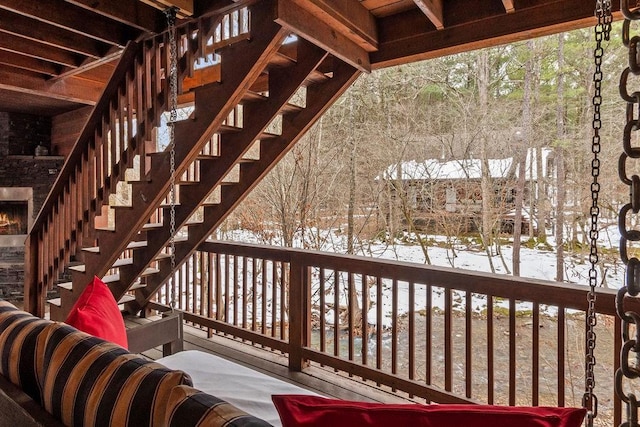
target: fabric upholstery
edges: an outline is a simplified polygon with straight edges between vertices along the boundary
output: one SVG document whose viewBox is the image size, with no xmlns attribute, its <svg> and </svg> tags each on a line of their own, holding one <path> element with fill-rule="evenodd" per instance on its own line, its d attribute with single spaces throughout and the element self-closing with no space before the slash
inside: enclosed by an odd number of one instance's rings
<svg viewBox="0 0 640 427">
<path fill-rule="evenodd" d="M 166 427 L 181 427 L 185 426 L 202 427 L 261 427 L 272 426 L 269 423 L 246 413 L 223 400 L 188 386 L 178 386 L 172 391 L 166 415 Z"/>
<path fill-rule="evenodd" d="M 164 426 L 165 411 L 171 389 L 175 386 L 183 384 L 192 385 L 190 377 L 182 371 L 172 371 L 160 365 L 129 353 L 122 347 L 84 333 L 64 324 L 52 324 L 45 330 L 46 338 L 41 342 L 44 347 L 42 353 L 40 379 L 42 386 L 42 398 L 44 408 L 68 426 L 141 426 Z"/>
<path fill-rule="evenodd" d="M 84 332 L 114 343 L 118 344 L 125 348 L 129 347 L 128 346 L 125 324 L 117 303 L 113 295 L 107 286 L 98 277 L 94 277 L 84 290 L 70 312 L 65 322 Z"/>
<path fill-rule="evenodd" d="M 471 425 L 475 427 L 513 426 L 524 427 L 580 427 L 586 412 L 585 409 L 546 407 L 519 407 L 476 405 L 430 405 L 408 404 L 386 404 L 362 402 L 344 401 L 304 395 L 274 395 L 272 399 L 280 415 L 283 427 L 300 426 L 328 426 L 332 427 L 371 426 L 385 426 L 440 427 Z"/>
<path fill-rule="evenodd" d="M 12 303 L 0 300 L 0 374 L 19 387 L 35 401 L 40 403 L 41 399 L 40 390 L 36 373 L 36 351 L 38 335 L 52 322 L 35 317 L 28 313 L 17 309 Z"/>
</svg>

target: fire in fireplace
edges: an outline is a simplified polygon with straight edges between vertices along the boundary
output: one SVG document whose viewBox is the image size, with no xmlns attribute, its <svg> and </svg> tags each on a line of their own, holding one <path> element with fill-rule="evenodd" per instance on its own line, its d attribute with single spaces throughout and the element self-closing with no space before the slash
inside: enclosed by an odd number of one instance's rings
<svg viewBox="0 0 640 427">
<path fill-rule="evenodd" d="M 0 235 L 22 235 L 27 234 L 28 226 L 28 201 L 0 201 Z"/>
</svg>

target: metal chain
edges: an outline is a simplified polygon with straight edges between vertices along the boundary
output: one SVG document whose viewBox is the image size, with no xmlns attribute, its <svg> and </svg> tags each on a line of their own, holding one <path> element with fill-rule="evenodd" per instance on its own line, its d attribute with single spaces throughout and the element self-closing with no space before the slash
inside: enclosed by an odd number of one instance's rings
<svg viewBox="0 0 640 427">
<path fill-rule="evenodd" d="M 598 20 L 594 30 L 596 45 L 594 56 L 595 70 L 593 75 L 594 95 L 592 99 L 593 110 L 592 133 L 592 179 L 591 188 L 592 203 L 590 209 L 591 224 L 590 231 L 590 250 L 589 291 L 587 295 L 588 306 L 586 317 L 586 334 L 585 338 L 586 344 L 585 367 L 585 391 L 582 404 L 587 410 L 586 424 L 592 427 L 598 411 L 598 401 L 594 391 L 596 385 L 594 370 L 596 363 L 595 351 L 596 343 L 595 327 L 597 323 L 595 308 L 596 296 L 596 287 L 598 283 L 598 274 L 597 265 L 599 260 L 598 253 L 598 238 L 599 198 L 600 185 L 599 181 L 600 167 L 599 154 L 601 150 L 600 136 L 601 122 L 600 108 L 602 103 L 602 97 L 601 93 L 603 76 L 601 68 L 604 52 L 602 44 L 603 40 L 609 40 L 612 20 L 611 15 L 611 0 L 597 0 L 595 14 Z"/>
<path fill-rule="evenodd" d="M 637 296 L 640 292 L 640 261 L 635 257 L 629 258 L 629 242 L 640 241 L 640 230 L 627 229 L 627 216 L 630 211 L 636 214 L 640 212 L 640 177 L 636 174 L 628 177 L 626 168 L 627 158 L 640 159 L 640 147 L 632 147 L 631 132 L 640 129 L 640 119 L 636 116 L 640 110 L 640 91 L 634 91 L 630 96 L 627 85 L 628 74 L 640 75 L 640 56 L 638 50 L 640 43 L 640 36 L 630 36 L 631 21 L 640 20 L 640 10 L 637 4 L 631 9 L 628 0 L 621 0 L 621 10 L 624 16 L 622 40 L 629 51 L 629 64 L 621 74 L 619 86 L 620 96 L 627 102 L 626 121 L 623 136 L 623 152 L 619 157 L 618 170 L 620 180 L 629 186 L 630 202 L 624 205 L 619 211 L 620 257 L 626 267 L 625 284 L 619 289 L 616 299 L 616 311 L 621 320 L 622 337 L 622 346 L 620 352 L 620 366 L 615 373 L 615 390 L 617 395 L 626 405 L 626 420 L 620 426 L 638 427 L 638 401 L 634 393 L 624 391 L 624 382 L 640 377 L 640 313 L 625 310 L 624 299 Z"/>
<path fill-rule="evenodd" d="M 176 223 L 175 219 L 176 191 L 175 143 L 175 124 L 177 121 L 177 88 L 178 84 L 177 77 L 177 45 L 175 24 L 177 8 L 171 7 L 164 11 L 167 20 L 170 55 L 168 67 L 169 95 L 169 106 L 170 116 L 168 124 L 169 134 L 170 162 L 170 194 L 169 198 L 170 206 L 170 261 L 171 265 L 170 288 L 171 295 L 170 300 L 171 309 L 174 309 L 177 301 L 174 279 L 174 272 L 176 264 L 175 247 Z"/>
</svg>

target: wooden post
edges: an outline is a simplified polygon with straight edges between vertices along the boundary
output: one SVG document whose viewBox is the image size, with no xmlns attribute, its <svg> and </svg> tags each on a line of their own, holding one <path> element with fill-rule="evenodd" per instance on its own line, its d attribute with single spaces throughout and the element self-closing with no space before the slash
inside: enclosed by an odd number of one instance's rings
<svg viewBox="0 0 640 427">
<path fill-rule="evenodd" d="M 38 244 L 37 233 L 31 233 L 27 238 L 25 245 L 25 264 L 24 269 L 25 273 L 24 280 L 24 310 L 29 312 L 39 317 L 44 317 L 44 310 L 43 291 L 42 286 L 39 286 L 39 280 L 37 272 L 38 268 Z"/>
<path fill-rule="evenodd" d="M 296 254 L 291 257 L 290 270 L 289 315 L 289 369 L 293 371 L 300 371 L 305 367 L 306 363 L 302 356 L 303 348 L 310 344 L 310 310 L 311 304 L 309 296 L 310 292 L 309 270 L 307 266 L 301 262 L 301 257 Z"/>
</svg>

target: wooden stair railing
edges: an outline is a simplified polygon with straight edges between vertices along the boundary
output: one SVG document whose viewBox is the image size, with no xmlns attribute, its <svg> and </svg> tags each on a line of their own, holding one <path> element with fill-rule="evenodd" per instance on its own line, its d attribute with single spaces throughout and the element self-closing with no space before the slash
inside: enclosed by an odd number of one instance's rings
<svg viewBox="0 0 640 427">
<path fill-rule="evenodd" d="M 31 229 L 26 242 L 25 267 L 25 308 L 40 316 L 44 315 L 44 302 L 47 291 L 52 289 L 61 274 L 74 261 L 82 259 L 92 251 L 80 251 L 80 247 L 93 247 L 99 242 L 101 231 L 96 229 L 94 221 L 104 213 L 109 205 L 109 196 L 115 194 L 117 183 L 124 181 L 126 170 L 135 166 L 141 176 L 149 170 L 147 150 L 153 151 L 153 130 L 160 122 L 160 117 L 166 108 L 167 94 L 164 79 L 168 55 L 168 35 L 165 33 L 140 42 L 131 42 L 123 52 L 120 61 L 87 122 Z M 179 27 L 181 76 L 185 79 L 198 73 L 194 65 L 197 58 L 205 58 L 218 48 L 248 37 L 248 13 L 245 5 L 233 5 Z M 127 248 L 128 241 L 123 241 L 120 247 L 113 246 L 101 251 L 100 255 L 108 267 L 77 269 L 84 275 L 104 275 Z M 60 287 L 61 297 L 66 293 L 70 295 L 60 301 L 66 303 L 57 310 L 52 305 L 52 317 L 61 318 L 87 284 L 77 283 Z"/>
<path fill-rule="evenodd" d="M 286 43 L 289 32 L 274 22 L 275 9 L 271 0 L 266 0 L 249 5 L 228 8 L 214 18 L 187 23 L 178 30 L 180 53 L 179 99 L 195 104 L 190 118 L 175 124 L 175 157 L 177 184 L 176 226 L 181 232 L 176 241 L 177 266 L 204 242 L 232 210 L 359 75 L 357 70 L 302 39 Z M 107 209 L 113 211 L 113 228 L 89 227 L 87 236 L 70 250 L 83 264 L 70 267 L 72 282 L 59 285 L 60 299 L 51 306 L 51 319 L 63 320 L 82 290 L 95 274 L 108 284 L 116 299 L 126 304 L 132 313 L 142 309 L 172 274 L 167 247 L 169 240 L 167 199 L 170 188 L 169 153 L 149 151 L 147 142 L 166 107 L 167 92 L 164 77 L 168 56 L 166 34 L 142 42 L 142 52 L 112 99 L 107 102 L 109 108 L 94 131 L 96 143 L 111 140 L 104 135 L 116 135 L 116 143 L 109 144 L 110 151 L 101 154 L 92 166 L 111 173 L 96 172 L 94 178 L 80 177 L 80 181 L 97 182 L 89 212 L 83 212 L 82 221 L 72 218 L 71 224 L 90 223 Z M 132 117 L 140 119 L 135 141 L 127 151 L 119 151 L 129 134 L 119 126 L 109 126 Z M 108 197 L 120 182 L 130 186 L 131 203 L 127 206 L 109 206 Z M 211 61 L 212 46 L 216 47 L 216 65 L 204 70 L 196 70 L 193 64 L 206 58 Z M 138 167 L 139 180 L 127 180 L 124 169 Z M 250 13 L 251 31 L 261 36 L 249 40 L 244 30 Z M 61 268 L 53 261 L 54 268 L 46 279 L 53 280 Z M 130 96 L 129 88 L 144 89 Z M 301 98 L 299 105 L 289 102 L 293 98 Z M 90 150 L 86 157 L 92 159 Z"/>
</svg>

